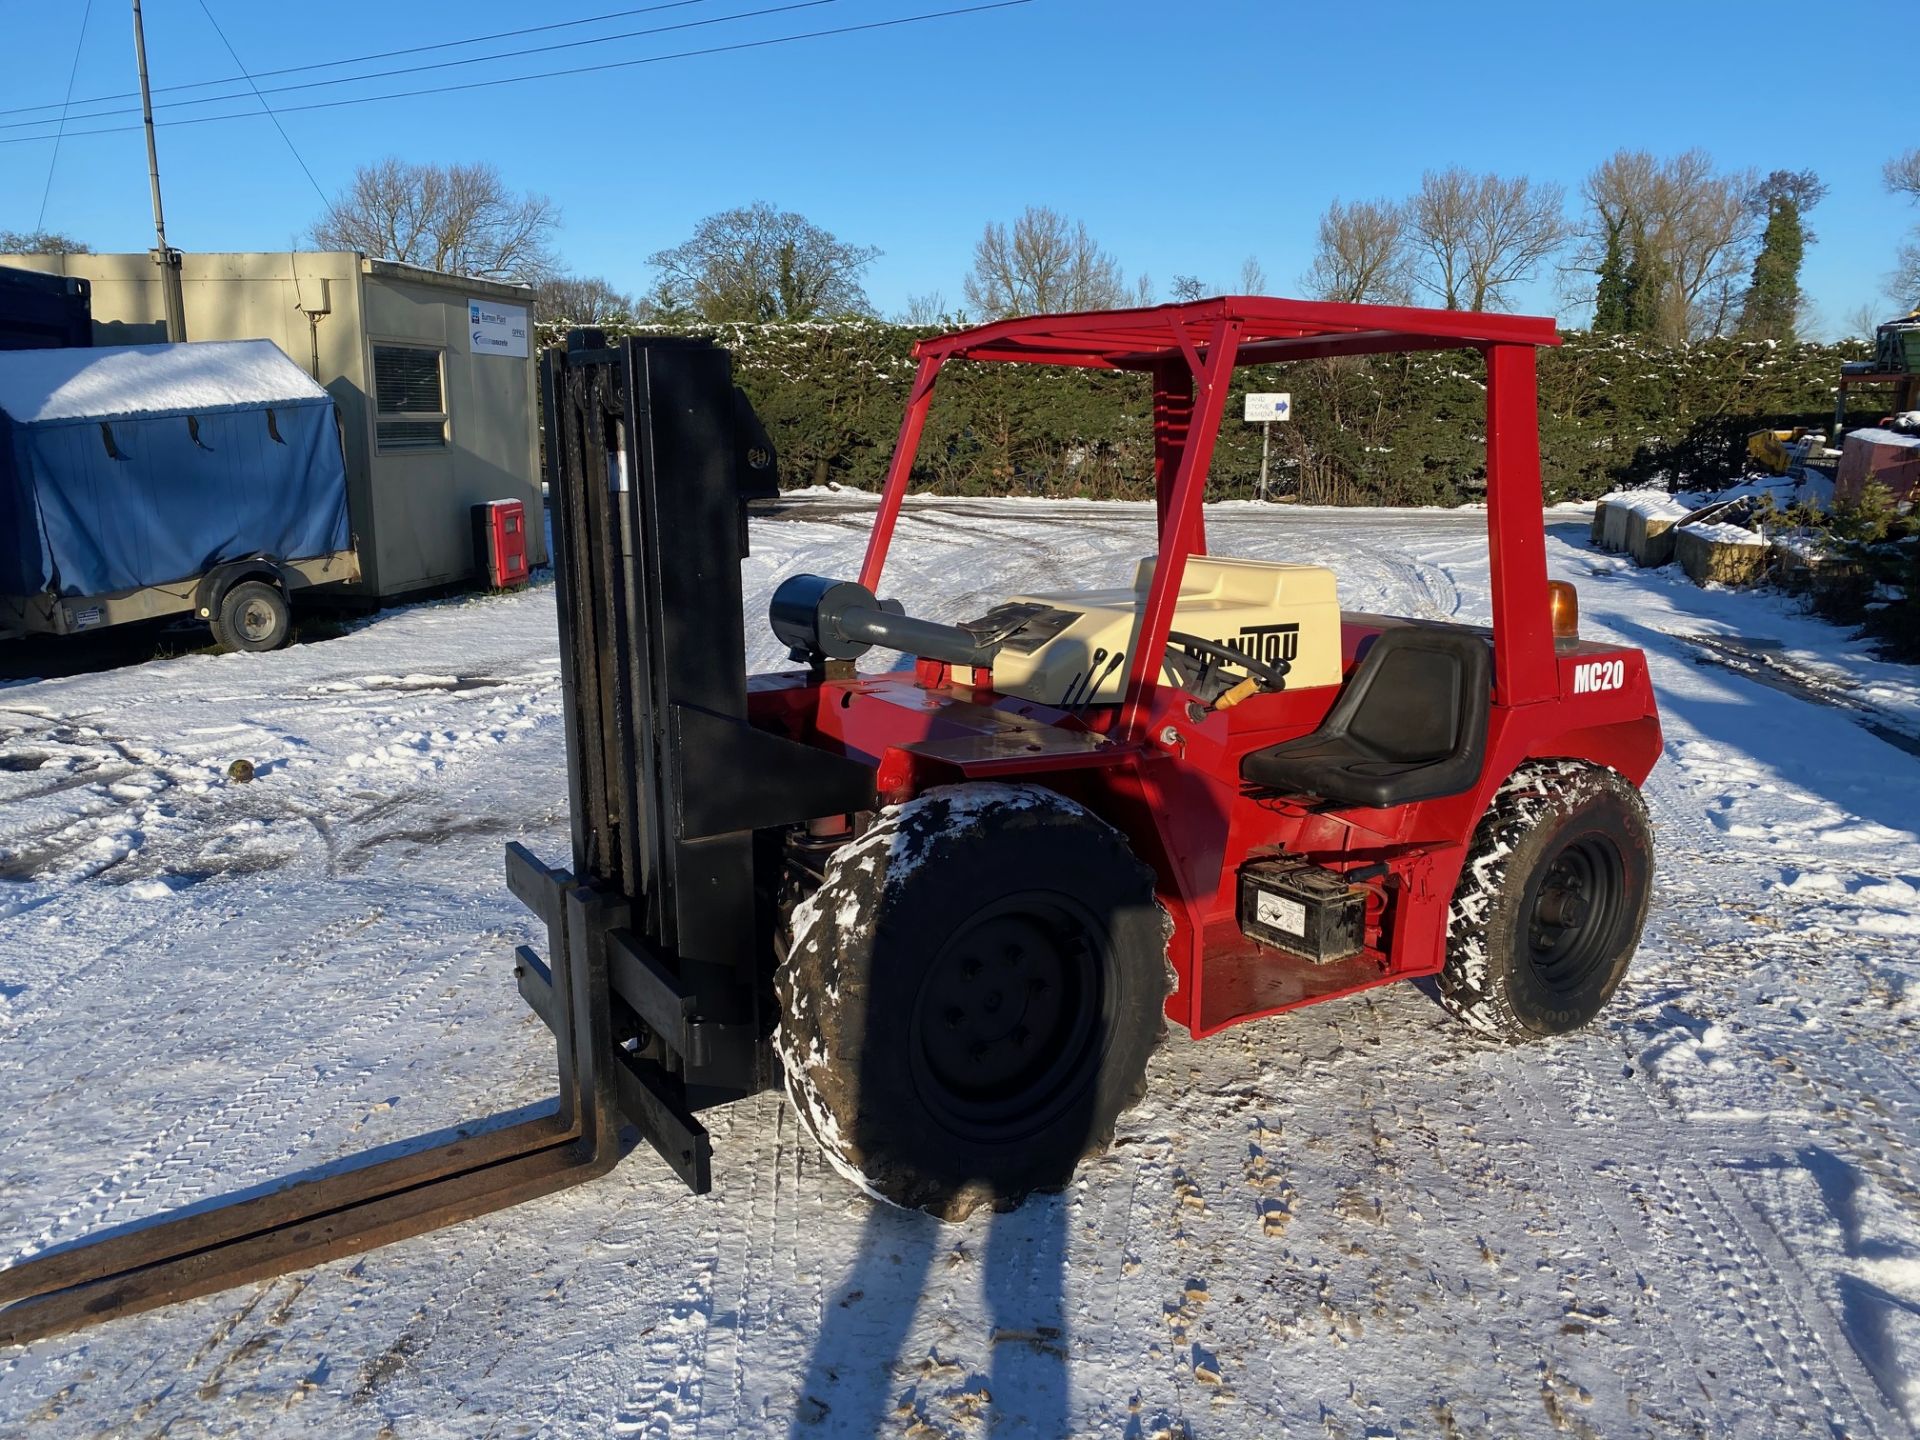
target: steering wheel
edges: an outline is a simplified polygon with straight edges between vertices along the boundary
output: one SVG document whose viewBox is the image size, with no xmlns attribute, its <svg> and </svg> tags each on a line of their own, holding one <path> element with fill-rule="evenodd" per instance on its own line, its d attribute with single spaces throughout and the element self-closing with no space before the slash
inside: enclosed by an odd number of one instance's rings
<svg viewBox="0 0 1920 1440">
<path fill-rule="evenodd" d="M 1266 689 L 1285 689 L 1291 662 L 1283 660 L 1274 665 L 1252 659 L 1239 651 L 1205 638 L 1182 632 L 1168 632 L 1168 651 L 1170 655 L 1186 652 L 1198 652 L 1212 662 L 1242 671 L 1262 682 Z"/>
</svg>

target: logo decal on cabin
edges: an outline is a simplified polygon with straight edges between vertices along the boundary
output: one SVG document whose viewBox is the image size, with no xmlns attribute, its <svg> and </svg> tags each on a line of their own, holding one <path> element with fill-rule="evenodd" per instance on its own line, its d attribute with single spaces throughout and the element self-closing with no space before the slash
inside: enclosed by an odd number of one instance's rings
<svg viewBox="0 0 1920 1440">
<path fill-rule="evenodd" d="M 1584 663 L 1575 667 L 1573 693 L 1579 694 L 1618 689 L 1624 685 L 1624 660 L 1609 660 Z"/>
</svg>

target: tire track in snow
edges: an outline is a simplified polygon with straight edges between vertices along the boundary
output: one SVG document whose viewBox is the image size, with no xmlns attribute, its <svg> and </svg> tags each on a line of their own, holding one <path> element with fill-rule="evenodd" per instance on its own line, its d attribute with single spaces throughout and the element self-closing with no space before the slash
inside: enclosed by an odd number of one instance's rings
<svg viewBox="0 0 1920 1440">
<path fill-rule="evenodd" d="M 609 1433 L 619 1436 L 644 1436 L 651 1440 L 665 1440 L 693 1434 L 703 1411 L 706 1380 L 704 1359 L 713 1321 L 715 1289 L 721 1262 L 721 1228 L 726 1222 L 710 1212 L 701 1217 L 700 1240 L 689 1270 L 682 1272 L 679 1292 L 641 1350 L 647 1364 L 636 1376 L 616 1411 Z"/>
<path fill-rule="evenodd" d="M 1687 996 L 1704 983 L 1700 1009 L 1744 1016 L 1734 1046 L 1764 1065 L 1765 1086 L 1793 1093 L 1792 1114 L 1762 1113 L 1757 1134 L 1729 1132 L 1726 1147 L 1743 1158 L 1707 1166 L 1697 1157 L 1659 1156 L 1641 1167 L 1673 1216 L 1698 1243 L 1716 1248 L 1712 1280 L 1770 1366 L 1784 1377 L 1792 1367 L 1817 1398 L 1822 1418 L 1843 1433 L 1903 1431 L 1843 1316 L 1836 1312 L 1765 1210 L 1756 1205 L 1736 1165 L 1799 1168 L 1794 1156 L 1810 1137 L 1830 1147 L 1850 1169 L 1878 1180 L 1913 1214 L 1915 1186 L 1886 1156 L 1890 1145 L 1914 1157 L 1910 1141 L 1889 1124 L 1873 1134 L 1858 1118 L 1863 1110 L 1895 1119 L 1878 1098 L 1894 1088 L 1911 1088 L 1899 1066 L 1881 1052 L 1880 1036 L 1856 1030 L 1846 1045 L 1799 1033 L 1776 1033 L 1766 1008 L 1743 1002 L 1740 995 L 1754 984 L 1768 986 L 1776 947 L 1805 950 L 1806 933 L 1779 937 L 1729 919 L 1771 913 L 1788 897 L 1764 887 L 1750 857 L 1731 847 L 1678 776 L 1679 765 L 1662 761 L 1645 787 L 1650 801 L 1669 822 L 1660 837 L 1661 886 L 1655 911 L 1674 909 L 1678 945 L 1662 973 Z M 1651 1066 L 1653 1085 L 1634 1088 L 1660 1125 L 1686 1115 L 1686 1076 L 1669 1076 L 1656 1053 Z M 1701 931 L 1701 918 L 1732 932 L 1721 937 Z M 1771 1275 L 1773 1287 L 1758 1287 L 1754 1274 Z M 1629 1056 L 1644 1042 L 1629 1035 Z M 1669 752 L 1686 740 L 1669 738 Z"/>
<path fill-rule="evenodd" d="M 1642 1153 L 1630 1126 L 1609 1133 L 1604 1158 L 1591 1165 L 1592 1150 L 1572 1156 L 1549 1145 L 1553 1191 L 1574 1201 L 1561 1207 L 1561 1216 L 1599 1217 L 1605 1230 L 1569 1247 L 1570 1254 L 1589 1256 L 1612 1276 L 1611 1294 L 1630 1299 L 1635 1332 L 1643 1333 L 1648 1321 L 1658 1326 L 1655 1340 L 1639 1353 L 1659 1377 L 1657 1402 L 1664 1421 L 1682 1416 L 1695 1433 L 1708 1434 L 1728 1422 L 1725 1413 L 1701 1412 L 1693 1395 L 1714 1396 L 1714 1357 L 1699 1353 L 1698 1328 L 1702 1310 L 1678 1315 L 1665 1297 L 1698 1291 L 1691 1275 L 1694 1262 L 1715 1263 L 1698 1225 L 1688 1226 L 1696 1242 L 1687 1252 L 1688 1264 L 1680 1267 L 1624 1202 L 1651 1173 L 1677 1168 L 1697 1176 L 1698 1164 L 1664 1146 L 1651 1156 Z M 1500 1089 L 1528 1119 L 1524 1132 L 1549 1136 L 1594 1101 L 1589 1077 L 1570 1074 L 1561 1051 L 1541 1055 L 1542 1064 L 1523 1063 L 1508 1070 Z M 1674 1375 L 1673 1342 L 1678 1342 L 1689 1384 Z M 1631 1257 L 1636 1273 L 1621 1270 L 1617 1256 Z M 1592 1052 L 1600 1049 L 1569 1036 L 1573 1046 Z M 1755 1335 L 1755 1346 L 1771 1364 L 1774 1358 Z M 1669 1128 L 1675 1116 L 1660 1115 L 1660 1129 Z M 1610 1056 L 1589 1054 L 1591 1063 L 1606 1064 Z M 1730 1264 L 1730 1252 L 1722 1248 L 1720 1264 Z M 1724 1225 L 1709 1225 L 1714 1235 L 1725 1234 Z"/>
<path fill-rule="evenodd" d="M 474 964 L 471 948 L 457 944 L 444 947 L 432 964 L 408 966 L 404 962 L 451 928 L 432 912 L 407 915 L 407 929 L 367 951 L 355 970 L 366 976 L 404 976 L 404 984 L 388 986 L 371 1005 L 357 1011 L 355 1025 L 338 1027 L 317 1046 L 294 1047 L 213 1108 L 189 1110 L 128 1156 L 85 1193 L 43 1220 L 27 1222 L 33 1233 L 32 1248 L 10 1257 L 13 1264 L 47 1247 L 141 1214 L 157 1214 L 276 1174 L 279 1157 L 249 1162 L 250 1142 L 289 1115 L 301 1114 L 309 1127 L 293 1150 L 315 1165 L 325 1161 L 306 1147 L 316 1133 L 354 1105 L 344 1097 L 321 1099 L 338 1078 L 356 1069 L 349 1056 L 364 1049 L 384 1055 L 379 1039 L 403 1019 L 417 1019 L 417 1002 L 453 969 Z M 283 959 L 321 961 L 335 953 L 334 947 L 389 915 L 378 902 L 355 917 L 344 917 L 284 952 Z"/>
<path fill-rule="evenodd" d="M 745 1180 L 745 1218 L 724 1228 L 719 1237 L 702 1350 L 702 1381 L 697 1410 L 683 1422 L 684 1434 L 734 1435 L 742 1423 L 747 1375 L 746 1350 L 750 1331 L 764 1333 L 750 1318 L 756 1279 L 770 1278 L 771 1272 L 755 1263 L 769 1244 L 778 1210 L 778 1118 L 766 1115 L 765 1094 L 729 1108 L 725 1132 L 716 1142 L 756 1148 L 765 1144 L 767 1129 L 774 1130 L 776 1164 L 751 1166 Z M 773 1190 L 771 1206 L 763 1192 L 770 1179 Z M 719 1322 L 720 1316 L 732 1316 L 731 1323 Z"/>
</svg>

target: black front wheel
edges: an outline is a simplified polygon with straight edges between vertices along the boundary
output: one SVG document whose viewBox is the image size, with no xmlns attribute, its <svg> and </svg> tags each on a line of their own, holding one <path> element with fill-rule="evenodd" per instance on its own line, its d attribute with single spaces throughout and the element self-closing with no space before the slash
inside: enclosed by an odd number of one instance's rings
<svg viewBox="0 0 1920 1440">
<path fill-rule="evenodd" d="M 1082 1156 L 1107 1144 L 1118 1115 L 1143 1093 L 1147 1061 L 1163 1030 L 1168 922 L 1155 899 L 1153 874 L 1132 855 L 1122 835 L 1072 801 L 1038 788 L 985 784 L 942 787 L 885 814 L 865 835 L 836 854 L 819 889 L 793 911 L 788 956 L 775 975 L 780 1011 L 777 1045 L 794 1109 L 836 1168 L 878 1199 L 958 1220 L 982 1202 L 1000 1205 L 1067 1183 Z"/>
<path fill-rule="evenodd" d="M 1478 827 L 1450 912 L 1447 955 L 1439 986 L 1445 1008 L 1478 1029 L 1509 1041 L 1562 1033 L 1592 1021 L 1614 993 L 1638 944 L 1649 903 L 1652 866 L 1652 834 L 1640 794 L 1621 774 L 1584 761 L 1531 762 L 1509 777 Z"/>
</svg>

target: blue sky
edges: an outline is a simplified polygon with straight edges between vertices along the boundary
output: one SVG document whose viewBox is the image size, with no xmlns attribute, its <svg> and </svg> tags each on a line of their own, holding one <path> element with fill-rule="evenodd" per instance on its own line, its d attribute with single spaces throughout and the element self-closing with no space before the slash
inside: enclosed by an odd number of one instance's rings
<svg viewBox="0 0 1920 1440">
<path fill-rule="evenodd" d="M 1835 69 L 1825 102 L 1752 46 L 1786 47 L 1821 14 L 1807 3 L 1403 4 L 1037 0 L 1020 8 L 564 79 L 283 115 L 287 132 L 324 190 L 337 191 L 360 163 L 391 153 L 416 161 L 494 161 L 512 184 L 551 194 L 564 214 L 559 246 L 570 267 L 639 291 L 651 283 L 644 257 L 685 237 L 700 216 L 759 198 L 801 211 L 844 238 L 881 247 L 867 290 L 883 312 L 935 290 L 954 306 L 981 225 L 1040 202 L 1080 219 L 1132 274 L 1150 273 L 1162 296 L 1176 272 L 1228 289 L 1244 255 L 1259 258 L 1276 293 L 1296 293 L 1327 201 L 1408 193 L 1425 169 L 1455 164 L 1563 182 L 1572 198 L 1591 165 L 1622 145 L 1668 154 L 1703 145 L 1723 167 L 1815 168 L 1830 185 L 1804 275 L 1817 334 L 1839 334 L 1862 303 L 1891 310 L 1881 287 L 1897 244 L 1920 210 L 1883 192 L 1878 169 L 1902 138 L 1840 123 L 1872 82 L 1856 67 Z M 320 200 L 271 123 L 260 117 L 159 130 L 170 239 L 184 249 L 284 249 L 320 211 Z M 326 6 L 205 0 L 249 70 L 260 71 L 628 9 L 639 0 L 334 1 Z M 508 61 L 470 63 L 470 55 L 761 9 L 780 0 L 698 0 L 657 14 L 382 62 L 374 68 L 460 60 L 428 74 L 271 96 L 275 107 L 670 52 L 949 8 L 975 0 L 836 0 L 778 15 Z M 45 222 L 105 250 L 145 248 L 152 239 L 141 134 L 132 130 L 66 139 L 54 169 Z M 0 0 L 11 75 L 0 109 L 62 100 L 85 0 Z M 234 73 L 197 0 L 145 0 L 156 87 Z M 133 88 L 127 0 L 94 0 L 73 94 L 91 98 Z M 0 143 L 0 228 L 30 228 L 38 217 L 52 146 Z M 1554 288 L 1545 277 L 1521 297 L 1523 309 L 1555 310 Z M 252 99 L 162 112 L 162 119 L 258 108 Z M 325 70 L 261 82 L 281 86 L 339 75 Z M 126 114 L 72 127 L 130 124 Z"/>
</svg>

